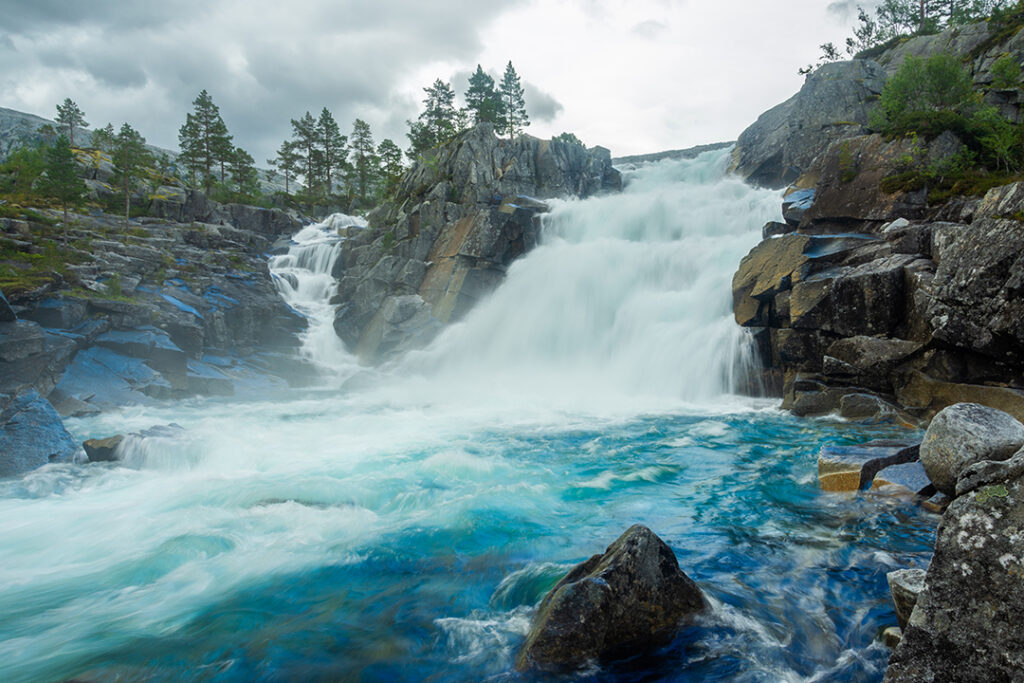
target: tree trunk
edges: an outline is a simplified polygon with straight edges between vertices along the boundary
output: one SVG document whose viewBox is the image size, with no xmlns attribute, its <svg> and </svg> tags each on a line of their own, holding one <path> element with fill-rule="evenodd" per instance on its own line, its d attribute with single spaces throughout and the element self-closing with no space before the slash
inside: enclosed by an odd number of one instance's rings
<svg viewBox="0 0 1024 683">
<path fill-rule="evenodd" d="M 67 202 L 63 202 L 63 241 L 65 248 L 68 244 L 68 233 L 69 211 Z"/>
<path fill-rule="evenodd" d="M 123 227 L 124 233 L 124 240 L 127 241 L 127 235 L 130 207 L 130 191 L 128 179 L 126 174 L 124 190 L 125 190 L 125 214 Z"/>
</svg>

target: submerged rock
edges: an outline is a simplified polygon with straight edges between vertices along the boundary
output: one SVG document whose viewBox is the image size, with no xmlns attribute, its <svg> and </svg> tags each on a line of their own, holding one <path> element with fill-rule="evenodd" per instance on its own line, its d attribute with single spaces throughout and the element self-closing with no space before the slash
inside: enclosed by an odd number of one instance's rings
<svg viewBox="0 0 1024 683">
<path fill-rule="evenodd" d="M 84 442 L 83 447 L 90 462 L 110 462 L 118 460 L 118 448 L 125 438 L 122 434 L 102 439 L 91 439 Z"/>
<path fill-rule="evenodd" d="M 672 550 L 646 526 L 634 525 L 602 553 L 578 565 L 547 594 L 541 603 L 529 634 L 516 662 L 517 668 L 561 669 L 578 667 L 590 660 L 630 653 L 666 643 L 671 640 L 681 620 L 704 609 L 706 602 L 699 588 L 680 568 Z"/>
<path fill-rule="evenodd" d="M 878 440 L 851 446 L 824 446 L 819 453 L 818 462 L 818 474 L 821 487 L 824 491 L 839 492 L 846 491 L 850 492 L 864 489 L 871 485 L 877 474 L 887 468 L 914 462 L 918 457 L 918 446 L 906 442 L 883 440 Z"/>
<path fill-rule="evenodd" d="M 956 496 L 957 480 L 969 466 L 984 461 L 1000 461 L 1010 459 L 1024 444 L 1024 425 L 1006 412 L 973 403 L 961 403 L 945 408 L 936 415 L 925 434 L 921 447 L 921 459 L 928 476 L 939 491 L 951 496 Z"/>
</svg>

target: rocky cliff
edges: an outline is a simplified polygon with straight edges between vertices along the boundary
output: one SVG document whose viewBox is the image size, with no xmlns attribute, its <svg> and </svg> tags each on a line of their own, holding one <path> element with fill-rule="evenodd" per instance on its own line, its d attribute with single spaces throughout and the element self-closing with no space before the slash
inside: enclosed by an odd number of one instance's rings
<svg viewBox="0 0 1024 683">
<path fill-rule="evenodd" d="M 952 27 L 936 35 L 908 38 L 885 50 L 868 52 L 869 58 L 827 64 L 808 75 L 800 91 L 791 98 L 766 112 L 738 137 L 731 170 L 751 183 L 771 188 L 782 188 L 794 182 L 811 168 L 816 159 L 834 142 L 867 134 L 868 113 L 875 104 L 887 77 L 897 70 L 907 56 L 925 57 L 938 52 L 946 52 L 961 58 L 969 67 L 975 85 L 984 91 L 984 101 L 999 107 L 1005 116 L 1020 122 L 1024 111 L 1024 92 L 1018 89 L 1003 90 L 992 88 L 994 78 L 991 68 L 999 57 L 1008 53 L 1024 63 L 1024 31 L 1002 31 L 999 27 L 982 22 L 977 24 Z"/>
<path fill-rule="evenodd" d="M 465 132 L 414 166 L 404 177 L 393 200 L 369 214 L 370 230 L 351 233 L 340 262 L 335 329 L 344 342 L 366 362 L 376 362 L 425 343 L 444 325 L 457 320 L 501 282 L 509 263 L 538 243 L 539 214 L 547 210 L 544 199 L 556 197 L 582 197 L 622 188 L 620 175 L 612 166 L 609 150 L 598 147 L 588 148 L 558 140 L 542 140 L 526 135 L 510 140 L 498 138 L 488 123 Z"/>
</svg>

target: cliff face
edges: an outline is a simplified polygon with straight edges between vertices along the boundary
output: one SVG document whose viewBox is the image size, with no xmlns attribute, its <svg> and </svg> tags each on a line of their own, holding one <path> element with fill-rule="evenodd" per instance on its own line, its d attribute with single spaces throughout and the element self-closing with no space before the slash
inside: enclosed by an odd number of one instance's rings
<svg viewBox="0 0 1024 683">
<path fill-rule="evenodd" d="M 524 136 L 509 141 L 495 137 L 491 125 L 483 124 L 461 135 L 407 172 L 393 200 L 369 215 L 370 230 L 350 233 L 340 264 L 335 329 L 346 345 L 366 362 L 375 362 L 429 341 L 444 324 L 457 320 L 501 282 L 509 263 L 537 244 L 540 214 L 548 209 L 543 199 L 558 197 L 584 197 L 621 188 L 621 179 L 606 149 Z"/>
<path fill-rule="evenodd" d="M 993 35 L 990 25 L 983 23 L 953 27 L 935 35 L 910 38 L 872 58 L 826 64 L 808 76 L 801 90 L 791 98 L 766 112 L 738 137 L 731 170 L 753 184 L 771 188 L 783 188 L 811 169 L 815 161 L 834 142 L 864 135 L 869 112 L 875 105 L 887 77 L 896 71 L 907 56 L 924 57 L 940 52 L 947 52 L 964 60 L 969 67 L 975 85 L 985 89 L 985 101 L 999 108 L 1009 118 L 1021 122 L 1024 109 L 1024 97 L 1020 90 L 1000 90 L 991 88 L 994 78 L 991 69 L 996 60 L 1004 54 L 1016 56 L 1019 63 L 1024 61 L 1024 30 L 1008 36 Z"/>
</svg>

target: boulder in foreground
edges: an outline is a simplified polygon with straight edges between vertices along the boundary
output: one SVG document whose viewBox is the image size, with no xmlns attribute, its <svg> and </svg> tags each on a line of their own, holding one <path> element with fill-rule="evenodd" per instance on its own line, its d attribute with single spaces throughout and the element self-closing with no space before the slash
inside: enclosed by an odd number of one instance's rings
<svg viewBox="0 0 1024 683">
<path fill-rule="evenodd" d="M 668 643 L 683 619 L 705 609 L 706 602 L 700 589 L 679 567 L 674 552 L 646 526 L 634 525 L 602 553 L 578 565 L 547 594 L 541 603 L 526 641 L 516 661 L 517 668 L 568 669 L 580 667 L 590 660 L 629 654 Z"/>
</svg>

